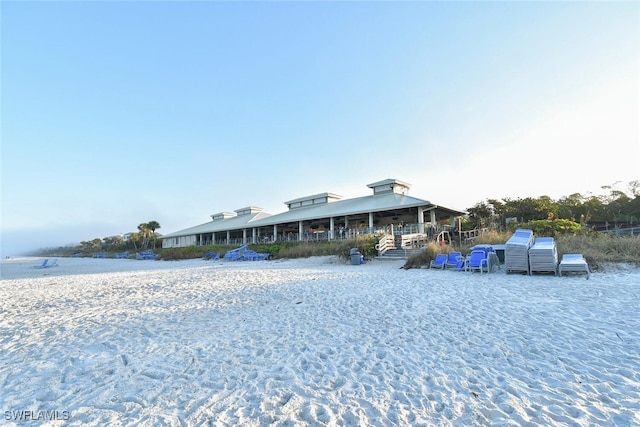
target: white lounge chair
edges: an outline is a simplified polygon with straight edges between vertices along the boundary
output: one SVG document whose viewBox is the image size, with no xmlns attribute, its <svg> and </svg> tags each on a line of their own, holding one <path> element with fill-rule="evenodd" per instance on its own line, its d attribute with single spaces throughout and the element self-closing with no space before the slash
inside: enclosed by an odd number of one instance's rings
<svg viewBox="0 0 640 427">
<path fill-rule="evenodd" d="M 563 273 L 585 273 L 588 280 L 590 275 L 590 270 L 587 262 L 584 258 L 582 254 L 564 254 L 559 264 L 558 269 L 558 273 L 561 277 Z"/>
<path fill-rule="evenodd" d="M 557 252 L 557 247 L 553 237 L 540 237 L 535 239 L 535 243 L 529 248 L 529 274 L 538 273 L 552 273 L 557 274 L 558 259 Z"/>
<path fill-rule="evenodd" d="M 526 229 L 517 229 L 506 243 L 505 246 L 505 268 L 507 273 L 516 272 L 522 272 L 530 274 L 529 263 L 529 249 L 533 244 L 534 239 L 532 230 Z"/>
</svg>

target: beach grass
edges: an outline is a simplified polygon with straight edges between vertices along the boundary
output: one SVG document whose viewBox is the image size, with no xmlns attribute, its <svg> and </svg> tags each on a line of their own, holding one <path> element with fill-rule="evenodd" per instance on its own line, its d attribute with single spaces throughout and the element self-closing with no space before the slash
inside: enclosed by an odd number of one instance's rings
<svg viewBox="0 0 640 427">
<path fill-rule="evenodd" d="M 588 234 L 561 234 L 555 237 L 559 257 L 568 253 L 581 253 L 594 269 L 598 269 L 601 264 L 610 262 L 619 263 L 632 263 L 640 265 L 640 236 L 616 236 L 597 233 Z M 351 248 L 356 248 L 369 260 L 377 255 L 375 248 L 376 240 L 374 236 L 361 236 L 357 239 L 349 239 L 334 241 L 280 242 L 254 245 L 250 244 L 249 248 L 259 253 L 269 253 L 272 258 L 286 258 L 290 259 L 334 255 L 349 259 Z M 503 244 L 512 236 L 511 232 L 490 231 L 468 243 L 440 246 L 433 242 L 427 244 L 421 253 L 410 256 L 404 268 L 422 268 L 429 265 L 438 253 L 455 251 L 459 251 L 465 254 L 469 252 L 472 246 L 479 244 Z M 233 248 L 227 245 L 208 245 L 157 249 L 158 256 L 164 260 L 180 260 L 202 258 L 207 252 L 214 251 L 222 257 L 229 250 Z"/>
<path fill-rule="evenodd" d="M 564 254 L 578 253 L 583 255 L 593 270 L 598 270 L 604 263 L 631 263 L 640 265 L 640 236 L 612 236 L 604 234 L 576 235 L 565 234 L 555 237 L 559 259 Z M 426 246 L 424 251 L 409 258 L 403 268 L 422 268 L 429 265 L 438 253 L 447 253 L 453 251 L 460 251 L 464 254 L 470 252 L 472 246 L 480 244 L 504 244 L 513 233 L 492 231 L 476 239 L 471 243 L 460 246 L 445 245 L 444 248 L 432 243 Z"/>
</svg>

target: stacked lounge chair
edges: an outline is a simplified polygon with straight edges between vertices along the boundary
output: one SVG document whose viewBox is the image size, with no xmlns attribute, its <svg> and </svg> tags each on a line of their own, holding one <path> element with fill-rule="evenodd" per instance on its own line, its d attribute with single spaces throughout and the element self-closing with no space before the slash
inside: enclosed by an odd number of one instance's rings
<svg viewBox="0 0 640 427">
<path fill-rule="evenodd" d="M 586 278 L 589 279 L 590 271 L 588 264 L 584 258 L 582 254 L 564 254 L 562 258 L 558 267 L 558 272 L 561 277 L 563 273 L 582 273 L 586 274 Z"/>
<path fill-rule="evenodd" d="M 526 273 L 529 274 L 529 249 L 533 243 L 533 231 L 528 229 L 517 229 L 511 237 L 506 243 L 505 248 L 505 267 L 507 273 L 516 272 Z"/>
<path fill-rule="evenodd" d="M 157 256 L 150 248 L 149 250 L 141 251 L 136 252 L 136 259 L 139 260 L 154 260 L 158 257 Z"/>
<path fill-rule="evenodd" d="M 476 245 L 471 248 L 471 251 L 479 250 L 484 252 L 487 263 L 488 272 L 493 272 L 496 267 L 499 271 L 500 267 L 500 261 L 496 252 L 492 245 Z"/>
<path fill-rule="evenodd" d="M 217 260 L 220 258 L 219 254 L 214 251 L 208 251 L 203 257 L 204 260 Z"/>
<path fill-rule="evenodd" d="M 258 260 L 267 260 L 270 258 L 270 254 L 266 253 L 257 253 L 254 251 L 249 249 L 247 244 L 240 247 L 227 251 L 223 257 L 223 260 L 228 261 L 240 261 L 249 260 L 253 261 Z"/>
<path fill-rule="evenodd" d="M 535 243 L 529 248 L 529 274 L 538 273 L 552 273 L 557 274 L 558 262 L 558 257 L 556 244 L 553 237 L 540 237 L 535 239 Z"/>
</svg>

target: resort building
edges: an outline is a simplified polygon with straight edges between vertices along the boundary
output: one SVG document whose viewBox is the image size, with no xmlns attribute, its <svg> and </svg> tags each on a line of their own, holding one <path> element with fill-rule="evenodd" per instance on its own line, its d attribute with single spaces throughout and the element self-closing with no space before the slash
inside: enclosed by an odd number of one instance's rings
<svg viewBox="0 0 640 427">
<path fill-rule="evenodd" d="M 456 217 L 464 216 L 464 212 L 437 205 L 426 200 L 408 196 L 410 184 L 396 179 L 388 179 L 366 185 L 373 193 L 366 196 L 343 200 L 342 196 L 332 193 L 323 193 L 298 198 L 285 202 L 288 208 L 286 212 L 270 215 L 254 205 L 229 212 L 222 212 L 211 215 L 212 221 L 162 236 L 162 248 L 211 245 L 215 244 L 238 245 L 287 241 L 334 240 L 370 234 L 395 236 L 400 246 L 408 244 L 416 245 L 435 238 L 442 232 L 454 228 Z"/>
</svg>

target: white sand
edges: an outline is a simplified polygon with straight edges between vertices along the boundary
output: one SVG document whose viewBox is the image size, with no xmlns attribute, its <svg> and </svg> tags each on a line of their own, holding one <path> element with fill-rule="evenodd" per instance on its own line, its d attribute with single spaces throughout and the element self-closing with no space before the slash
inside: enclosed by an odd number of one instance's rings
<svg viewBox="0 0 640 427">
<path fill-rule="evenodd" d="M 304 425 L 569 425 L 640 425 L 640 270 L 623 266 L 586 277 L 532 276 L 401 269 L 403 262 L 377 261 L 356 267 L 329 257 L 283 261 L 232 262 L 192 260 L 175 262 L 60 258 L 58 267 L 40 270 L 29 268 L 42 260 L 28 259 L 1 261 L 0 300 L 0 423 L 23 426 L 19 418 L 59 419 L 49 425 Z"/>
</svg>

